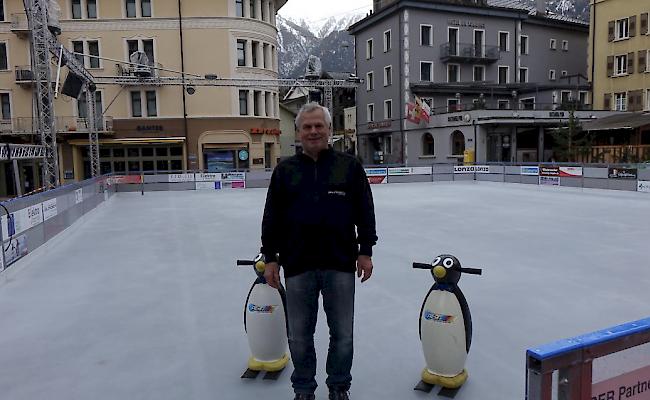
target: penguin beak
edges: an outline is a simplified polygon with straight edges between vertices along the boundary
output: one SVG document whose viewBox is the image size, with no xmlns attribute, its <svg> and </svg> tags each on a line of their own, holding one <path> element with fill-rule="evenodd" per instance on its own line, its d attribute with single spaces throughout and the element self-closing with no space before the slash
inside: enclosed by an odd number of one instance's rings
<svg viewBox="0 0 650 400">
<path fill-rule="evenodd" d="M 436 278 L 441 279 L 445 277 L 446 275 L 446 269 L 440 265 L 433 268 L 433 273 Z"/>
</svg>

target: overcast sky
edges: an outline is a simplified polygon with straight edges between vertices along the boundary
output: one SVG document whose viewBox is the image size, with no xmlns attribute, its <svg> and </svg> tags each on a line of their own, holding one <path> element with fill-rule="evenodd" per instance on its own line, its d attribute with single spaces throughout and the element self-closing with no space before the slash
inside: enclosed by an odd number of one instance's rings
<svg viewBox="0 0 650 400">
<path fill-rule="evenodd" d="M 372 7 L 372 0 L 327 0 L 322 2 L 318 2 L 311 0 L 288 0 L 286 4 L 278 11 L 279 15 L 293 19 L 304 19 L 308 21 L 316 21 L 323 20 L 329 17 L 353 13 L 366 14 Z"/>
</svg>

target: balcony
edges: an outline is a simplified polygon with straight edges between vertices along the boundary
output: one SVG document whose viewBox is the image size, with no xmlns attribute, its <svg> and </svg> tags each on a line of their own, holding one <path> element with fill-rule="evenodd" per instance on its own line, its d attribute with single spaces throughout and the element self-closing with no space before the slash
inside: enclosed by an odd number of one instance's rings
<svg viewBox="0 0 650 400">
<path fill-rule="evenodd" d="M 8 119 L 0 119 L 0 135 L 6 136 L 15 135 L 31 135 L 35 134 L 36 126 L 34 118 L 26 117 Z M 71 116 L 61 116 L 55 118 L 57 133 L 62 134 L 89 133 L 88 122 L 86 118 L 82 118 Z M 98 133 L 110 134 L 113 130 L 113 117 L 108 116 L 104 116 L 97 119 L 97 124 L 96 128 Z"/>
<path fill-rule="evenodd" d="M 460 63 L 483 64 L 490 64 L 500 60 L 500 52 L 498 46 L 493 46 L 479 45 L 464 43 L 458 44 L 454 42 L 447 42 L 441 46 L 441 60 L 446 63 Z"/>
<path fill-rule="evenodd" d="M 117 83 L 125 85 L 160 85 L 160 68 L 163 68 L 162 64 L 155 62 L 148 62 L 149 66 L 139 65 L 126 65 L 116 64 L 117 70 Z"/>
<path fill-rule="evenodd" d="M 24 13 L 17 13 L 15 14 L 11 14 L 11 18 L 10 27 L 11 31 L 21 38 L 25 38 L 29 36 L 29 30 L 27 18 Z"/>
<path fill-rule="evenodd" d="M 22 85 L 32 85 L 34 82 L 34 75 L 31 69 L 31 66 L 15 66 L 15 80 L 17 84 Z"/>
</svg>

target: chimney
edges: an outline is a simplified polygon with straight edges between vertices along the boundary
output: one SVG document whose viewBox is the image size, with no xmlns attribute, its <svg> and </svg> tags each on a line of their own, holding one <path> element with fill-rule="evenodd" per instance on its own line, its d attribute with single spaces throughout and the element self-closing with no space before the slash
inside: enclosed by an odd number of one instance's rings
<svg viewBox="0 0 650 400">
<path fill-rule="evenodd" d="M 546 0 L 536 0 L 536 4 L 537 14 L 542 16 L 546 15 Z"/>
</svg>

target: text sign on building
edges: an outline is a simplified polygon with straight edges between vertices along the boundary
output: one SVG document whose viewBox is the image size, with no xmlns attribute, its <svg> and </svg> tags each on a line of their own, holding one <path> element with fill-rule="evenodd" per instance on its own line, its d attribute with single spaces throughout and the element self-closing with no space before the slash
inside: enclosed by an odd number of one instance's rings
<svg viewBox="0 0 650 400">
<path fill-rule="evenodd" d="M 483 23 L 472 21 L 467 20 L 465 21 L 457 19 L 449 19 L 448 21 L 448 25 L 451 26 L 467 27 L 480 28 L 485 28 L 485 24 Z"/>
<path fill-rule="evenodd" d="M 379 122 L 374 122 L 368 123 L 368 129 L 373 129 L 386 128 L 391 126 L 392 122 L 393 121 L 381 121 Z"/>
<path fill-rule="evenodd" d="M 604 381 L 592 384 L 592 399 L 601 400 L 618 399 L 633 400 L 645 400 L 650 398 L 650 365 Z"/>
<path fill-rule="evenodd" d="M 480 173 L 489 173 L 489 166 L 483 166 L 477 165 L 475 166 L 454 166 L 454 174 Z"/>
</svg>

